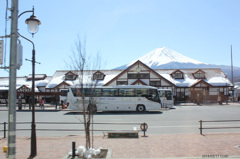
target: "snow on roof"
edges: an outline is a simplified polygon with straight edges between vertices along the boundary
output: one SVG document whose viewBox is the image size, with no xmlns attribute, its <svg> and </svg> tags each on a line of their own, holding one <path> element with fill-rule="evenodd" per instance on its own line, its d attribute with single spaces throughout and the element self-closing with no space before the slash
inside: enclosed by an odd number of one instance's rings
<svg viewBox="0 0 240 159">
<path fill-rule="evenodd" d="M 198 69 L 178 69 L 184 74 L 184 78 L 182 79 L 176 79 L 172 78 L 171 73 L 172 73 L 177 70 L 175 69 L 155 69 L 154 71 L 156 72 L 164 78 L 172 83 L 178 87 L 189 87 L 197 83 L 201 79 L 195 79 L 193 75 L 193 73 L 197 71 Z M 48 76 L 43 80 L 36 80 L 35 85 L 36 87 L 40 87 L 53 88 L 62 83 L 63 82 L 65 82 L 70 85 L 77 85 L 79 82 L 79 78 L 80 76 L 74 80 L 65 80 L 65 74 L 69 72 L 69 70 L 60 70 L 55 72 L 53 76 Z M 226 76 L 220 68 L 213 68 L 209 69 L 205 68 L 204 69 L 200 69 L 201 70 L 205 72 L 205 79 L 202 79 L 206 82 L 213 86 L 233 86 L 231 82 Z M 125 70 L 100 70 L 105 76 L 103 80 L 98 80 L 98 86 L 101 86 L 107 83 L 118 75 Z M 31 88 L 32 84 L 32 81 L 27 79 L 26 77 L 17 77 L 17 88 L 21 87 L 21 86 L 25 85 L 30 88 Z M 83 83 L 90 83 L 92 78 L 93 74 L 99 70 L 85 70 L 84 73 L 83 79 Z M 9 78 L 7 77 L 0 77 L 0 90 L 4 90 L 8 89 L 9 85 Z M 70 71 L 77 75 L 80 73 L 77 71 Z"/>
<path fill-rule="evenodd" d="M 9 78 L 7 77 L 0 77 L 0 87 L 8 87 L 9 85 Z"/>
<path fill-rule="evenodd" d="M 80 76 L 74 80 L 65 80 L 65 74 L 70 70 L 58 70 L 60 71 L 56 71 L 52 78 L 47 85 L 46 88 L 53 88 L 64 81 L 68 84 L 71 85 L 73 85 L 78 84 L 80 79 L 79 78 Z M 105 76 L 104 80 L 100 80 L 98 81 L 98 85 L 103 85 L 119 74 L 122 70 L 101 70 L 99 71 L 106 75 Z M 88 84 L 86 83 L 91 83 L 92 75 L 99 70 L 85 70 L 83 74 L 83 83 Z M 71 71 L 72 72 L 77 75 L 79 75 L 79 71 Z"/>
<path fill-rule="evenodd" d="M 0 87 L 0 91 L 4 91 L 9 90 L 9 87 Z"/>
<path fill-rule="evenodd" d="M 35 78 L 40 79 L 38 78 L 43 78 L 43 80 L 46 76 L 46 74 L 35 74 Z M 30 74 L 26 77 L 29 79 L 33 78 L 32 77 L 32 74 Z"/>
<path fill-rule="evenodd" d="M 189 87 L 192 85 L 193 85 L 199 81 L 199 79 L 195 79 L 193 75 L 193 73 L 197 71 L 198 69 L 180 69 L 181 73 L 182 71 L 184 75 L 184 78 L 182 79 L 174 79 L 170 74 L 177 70 L 175 69 L 161 69 L 157 70 L 154 70 L 163 77 L 168 80 L 174 84 L 179 87 Z M 231 82 L 222 71 L 220 68 L 215 68 L 207 69 L 209 68 L 205 69 L 199 69 L 201 70 L 205 72 L 205 77 L 204 81 L 208 83 L 213 86 L 232 86 L 232 84 Z"/>
</svg>

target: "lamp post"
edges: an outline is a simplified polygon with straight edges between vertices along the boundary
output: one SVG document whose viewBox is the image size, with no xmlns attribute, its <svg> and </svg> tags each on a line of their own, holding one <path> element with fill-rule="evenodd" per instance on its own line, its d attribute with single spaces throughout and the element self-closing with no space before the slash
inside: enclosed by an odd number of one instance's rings
<svg viewBox="0 0 240 159">
<path fill-rule="evenodd" d="M 35 62 L 36 64 L 35 57 L 35 45 L 32 41 L 18 33 L 21 37 L 32 43 L 33 47 L 32 54 L 32 60 L 28 60 L 32 62 L 32 102 L 32 116 L 31 133 L 31 152 L 30 157 L 33 157 L 37 155 L 37 150 L 36 133 L 35 115 Z M 28 30 L 32 35 L 32 36 L 38 31 L 38 27 L 41 23 L 34 14 L 34 8 L 33 7 L 32 11 L 26 11 L 22 13 L 18 16 L 18 18 L 25 13 L 30 12 L 32 12 L 33 13 L 32 16 L 25 21 L 26 24 L 28 24 Z"/>
</svg>

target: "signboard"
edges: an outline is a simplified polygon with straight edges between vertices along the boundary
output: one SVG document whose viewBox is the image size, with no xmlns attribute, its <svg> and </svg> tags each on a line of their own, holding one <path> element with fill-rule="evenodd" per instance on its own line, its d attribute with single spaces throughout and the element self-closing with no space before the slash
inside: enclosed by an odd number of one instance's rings
<svg viewBox="0 0 240 159">
<path fill-rule="evenodd" d="M 0 40 L 0 65 L 3 65 L 3 45 L 4 41 L 2 40 Z"/>
<path fill-rule="evenodd" d="M 21 65 L 22 67 L 23 59 L 23 48 L 21 44 L 17 44 L 17 69 L 20 69 Z"/>
</svg>

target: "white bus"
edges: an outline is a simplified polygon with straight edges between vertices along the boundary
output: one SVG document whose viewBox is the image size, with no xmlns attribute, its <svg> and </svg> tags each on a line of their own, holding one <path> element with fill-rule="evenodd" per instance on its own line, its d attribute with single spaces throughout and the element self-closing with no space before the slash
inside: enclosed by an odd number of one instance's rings
<svg viewBox="0 0 240 159">
<path fill-rule="evenodd" d="M 174 103 L 173 99 L 173 95 L 172 90 L 168 89 L 158 89 L 159 94 L 160 98 L 161 101 L 164 108 L 173 108 Z"/>
<path fill-rule="evenodd" d="M 83 110 L 82 98 L 80 94 L 81 89 L 85 96 L 85 110 L 87 110 L 91 102 L 97 111 L 137 111 L 141 112 L 146 111 L 159 111 L 162 107 L 157 88 L 149 86 L 145 86 L 135 85 L 137 86 L 125 85 L 127 86 L 104 87 L 97 87 L 93 89 L 89 88 L 84 88 L 82 89 L 74 87 L 69 87 L 69 91 L 67 96 L 69 104 L 69 109 L 78 110 Z"/>
</svg>

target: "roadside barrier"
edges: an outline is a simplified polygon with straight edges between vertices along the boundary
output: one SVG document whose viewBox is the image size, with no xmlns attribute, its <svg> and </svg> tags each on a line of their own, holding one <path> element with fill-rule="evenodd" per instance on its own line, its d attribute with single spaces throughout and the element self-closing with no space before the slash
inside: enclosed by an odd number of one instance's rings
<svg viewBox="0 0 240 159">
<path fill-rule="evenodd" d="M 231 129 L 240 128 L 240 127 L 203 127 L 203 122 L 240 122 L 240 120 L 220 120 L 206 121 L 201 120 L 199 121 L 200 125 L 200 129 L 199 127 L 200 131 L 200 134 L 203 135 L 203 129 Z"/>
<path fill-rule="evenodd" d="M 146 123 L 92 123 L 90 124 L 97 125 L 136 125 L 134 126 L 139 125 L 140 131 L 142 131 L 144 133 L 144 137 L 146 137 L 146 132 L 148 128 Z M 36 122 L 35 121 L 36 125 L 45 124 L 65 125 L 63 124 L 70 125 L 82 125 L 85 123 L 73 122 Z M 36 128 L 36 131 L 86 131 L 83 129 L 74 129 L 67 128 L 69 129 L 53 128 L 52 129 L 50 128 L 46 129 L 42 128 Z M 6 138 L 6 132 L 8 131 L 6 125 L 9 123 L 3 122 L 4 123 L 0 123 L 0 128 L 2 124 L 3 126 L 3 129 L 0 129 L 0 132 L 3 132 L 3 138 Z M 103 132 L 110 131 L 114 132 L 115 131 L 134 131 L 132 130 L 116 130 L 98 129 L 94 129 L 89 131 L 99 131 Z M 16 126 L 18 124 L 31 124 L 31 122 L 16 122 Z M 29 131 L 32 129 L 17 129 L 16 127 L 16 131 Z"/>
</svg>

